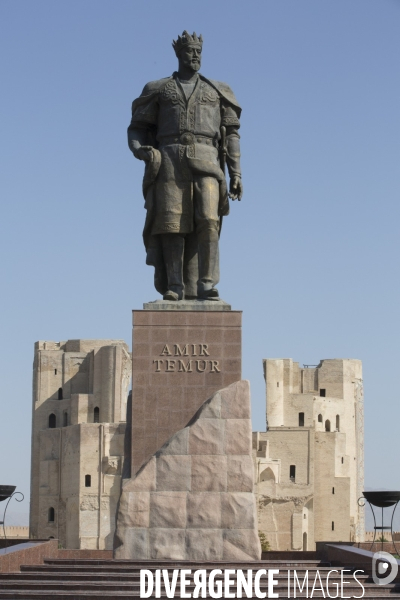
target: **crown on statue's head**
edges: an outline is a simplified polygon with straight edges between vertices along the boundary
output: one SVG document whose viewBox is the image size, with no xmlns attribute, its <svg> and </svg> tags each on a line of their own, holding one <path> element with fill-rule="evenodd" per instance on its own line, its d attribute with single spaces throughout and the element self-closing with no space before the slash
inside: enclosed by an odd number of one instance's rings
<svg viewBox="0 0 400 600">
<path fill-rule="evenodd" d="M 195 32 L 191 36 L 186 30 L 182 33 L 182 37 L 178 35 L 178 39 L 173 41 L 172 45 L 174 49 L 177 56 L 182 48 L 189 45 L 198 45 L 202 48 L 203 40 L 202 35 L 198 36 Z"/>
</svg>

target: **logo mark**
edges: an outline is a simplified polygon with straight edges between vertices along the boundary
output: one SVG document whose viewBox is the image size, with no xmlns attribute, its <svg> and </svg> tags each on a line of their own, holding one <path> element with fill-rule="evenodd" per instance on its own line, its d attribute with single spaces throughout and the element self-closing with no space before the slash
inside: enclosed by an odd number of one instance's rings
<svg viewBox="0 0 400 600">
<path fill-rule="evenodd" d="M 390 554 L 381 550 L 380 552 L 374 553 L 372 563 L 372 577 L 375 584 L 380 585 L 386 585 L 392 582 L 396 577 L 398 573 L 398 564 L 396 559 Z"/>
</svg>

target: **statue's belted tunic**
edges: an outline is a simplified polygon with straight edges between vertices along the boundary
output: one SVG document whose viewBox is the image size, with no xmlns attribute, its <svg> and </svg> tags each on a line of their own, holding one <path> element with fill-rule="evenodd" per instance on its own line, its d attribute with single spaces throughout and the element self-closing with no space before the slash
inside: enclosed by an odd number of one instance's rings
<svg viewBox="0 0 400 600">
<path fill-rule="evenodd" d="M 196 297 L 198 293 L 214 286 L 219 279 L 218 240 L 221 216 L 227 215 L 229 211 L 228 197 L 225 176 L 220 166 L 221 125 L 226 128 L 226 160 L 230 176 L 240 175 L 239 128 L 240 108 L 229 86 L 223 83 L 207 79 L 199 73 L 195 85 L 189 89 L 180 82 L 176 73 L 171 77 L 148 83 L 141 94 L 132 104 L 132 120 L 127 132 L 130 149 L 134 152 L 133 140 L 140 140 L 141 145 L 153 146 L 152 160 L 147 163 L 143 183 L 143 191 L 147 216 L 143 235 L 147 253 L 147 263 L 155 266 L 155 287 L 163 295 L 174 280 L 178 286 L 181 278 L 186 297 Z M 180 265 L 180 251 L 178 247 L 173 248 L 164 243 L 164 234 L 177 234 L 183 249 Z M 175 263 L 175 273 L 167 273 L 169 263 Z M 169 252 L 175 252 L 175 256 L 167 258 Z"/>
</svg>

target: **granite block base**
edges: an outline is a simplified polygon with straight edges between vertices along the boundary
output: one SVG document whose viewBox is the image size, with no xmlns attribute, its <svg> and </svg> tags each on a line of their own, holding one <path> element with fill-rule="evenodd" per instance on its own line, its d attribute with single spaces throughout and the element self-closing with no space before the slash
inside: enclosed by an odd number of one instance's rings
<svg viewBox="0 0 400 600">
<path fill-rule="evenodd" d="M 261 556 L 255 497 L 253 490 L 254 480 L 252 458 L 249 382 L 239 381 L 214 394 L 208 401 L 204 402 L 187 426 L 173 435 L 142 467 L 133 478 L 124 481 L 117 519 L 114 558 L 143 560 L 158 559 L 201 561 L 239 561 L 259 560 Z M 238 438 L 238 443 L 232 443 L 232 435 Z"/>
</svg>

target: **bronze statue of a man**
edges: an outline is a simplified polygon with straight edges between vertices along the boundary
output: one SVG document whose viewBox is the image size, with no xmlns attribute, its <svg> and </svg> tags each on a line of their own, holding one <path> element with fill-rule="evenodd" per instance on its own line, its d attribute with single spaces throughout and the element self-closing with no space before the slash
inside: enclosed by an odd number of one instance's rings
<svg viewBox="0 0 400 600">
<path fill-rule="evenodd" d="M 173 44 L 179 63 L 178 71 L 169 77 L 148 83 L 140 96 L 132 103 L 132 119 L 128 131 L 128 143 L 135 157 L 146 162 L 143 186 L 147 215 L 143 234 L 147 255 L 147 264 L 155 266 L 155 287 L 165 300 L 199 299 L 220 300 L 215 286 L 219 280 L 219 236 L 222 217 L 229 213 L 228 194 L 224 171 L 226 162 L 230 177 L 229 197 L 240 200 L 242 195 L 239 136 L 238 132 L 241 109 L 231 89 L 224 83 L 207 79 L 199 73 L 203 41 L 201 36 L 184 31 Z"/>
</svg>

